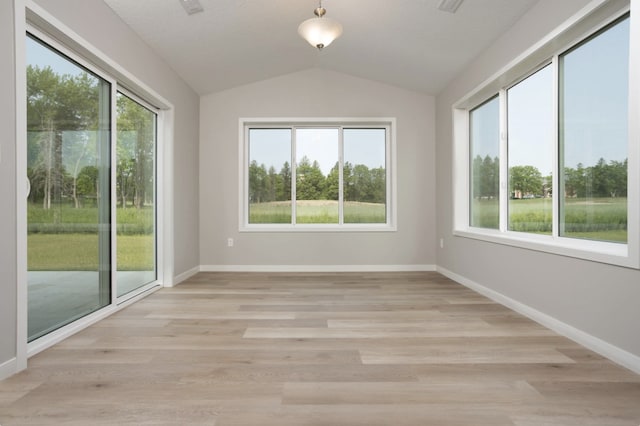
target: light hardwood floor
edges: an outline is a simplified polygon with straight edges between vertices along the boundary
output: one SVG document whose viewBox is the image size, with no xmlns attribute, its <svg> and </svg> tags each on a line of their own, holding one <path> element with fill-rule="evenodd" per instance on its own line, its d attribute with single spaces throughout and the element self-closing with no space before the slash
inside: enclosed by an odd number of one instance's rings
<svg viewBox="0 0 640 426">
<path fill-rule="evenodd" d="M 446 425 L 590 425 L 595 426 L 640 425 L 640 377 L 436 273 L 262 274 L 232 273 L 200 273 L 177 287 L 160 291 L 30 359 L 28 370 L 0 383 L 0 425 L 267 425 L 290 426 L 312 425 L 367 426 Z"/>
</svg>

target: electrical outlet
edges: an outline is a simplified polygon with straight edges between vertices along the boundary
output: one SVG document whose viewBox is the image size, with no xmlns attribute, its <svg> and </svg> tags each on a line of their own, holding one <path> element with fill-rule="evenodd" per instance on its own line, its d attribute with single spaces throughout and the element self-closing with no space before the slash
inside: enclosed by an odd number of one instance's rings
<svg viewBox="0 0 640 426">
<path fill-rule="evenodd" d="M 440 248 L 444 248 L 444 239 L 442 238 L 440 238 Z"/>
<path fill-rule="evenodd" d="M 227 241 L 227 245 L 228 247 L 232 247 L 234 246 L 234 242 L 233 238 L 228 238 Z"/>
</svg>

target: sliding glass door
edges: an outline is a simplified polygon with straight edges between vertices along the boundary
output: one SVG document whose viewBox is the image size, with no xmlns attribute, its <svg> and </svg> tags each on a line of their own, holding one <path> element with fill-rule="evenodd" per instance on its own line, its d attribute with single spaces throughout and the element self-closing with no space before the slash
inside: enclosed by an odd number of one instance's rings
<svg viewBox="0 0 640 426">
<path fill-rule="evenodd" d="M 155 204 L 155 174 L 156 130 L 157 117 L 156 113 L 131 97 L 118 91 L 117 98 L 117 146 L 116 150 L 117 230 L 117 297 L 122 296 L 135 290 L 156 279 Z"/>
<path fill-rule="evenodd" d="M 28 335 L 30 341 L 103 307 L 110 303 L 110 228 L 111 218 L 110 193 L 111 83 L 93 73 L 34 38 L 27 36 L 27 111 L 28 177 L 30 184 L 28 203 Z"/>
<path fill-rule="evenodd" d="M 27 34 L 27 170 L 30 187 L 27 204 L 28 300 L 28 340 L 32 341 L 93 312 L 139 293 L 157 280 L 156 249 L 156 184 L 157 114 L 152 107 L 123 90 L 118 91 L 116 82 L 81 64 L 46 42 L 42 38 Z"/>
</svg>

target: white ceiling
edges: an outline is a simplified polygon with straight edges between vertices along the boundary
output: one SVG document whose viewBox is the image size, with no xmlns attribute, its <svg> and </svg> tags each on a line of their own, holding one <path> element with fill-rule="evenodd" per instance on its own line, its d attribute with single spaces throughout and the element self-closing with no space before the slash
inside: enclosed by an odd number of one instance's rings
<svg viewBox="0 0 640 426">
<path fill-rule="evenodd" d="M 323 0 L 327 15 L 341 22 L 344 28 L 344 34 L 331 45 L 319 52 L 296 34 L 299 23 L 313 16 L 317 0 L 200 0 L 205 12 L 188 16 L 178 0 L 104 0 L 140 37 L 172 66 L 197 93 L 205 94 L 309 68 L 323 68 L 430 94 L 437 94 L 474 58 L 539 0 L 465 0 L 454 15 L 437 9 L 438 0 Z"/>
</svg>

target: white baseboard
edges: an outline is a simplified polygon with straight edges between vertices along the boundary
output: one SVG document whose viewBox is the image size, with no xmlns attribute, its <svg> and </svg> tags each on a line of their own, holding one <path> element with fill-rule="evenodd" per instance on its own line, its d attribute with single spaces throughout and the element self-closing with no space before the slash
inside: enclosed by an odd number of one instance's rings
<svg viewBox="0 0 640 426">
<path fill-rule="evenodd" d="M 0 364 L 0 381 L 9 377 L 18 372 L 17 365 L 17 358 L 14 357 Z"/>
<path fill-rule="evenodd" d="M 171 286 L 175 286 L 188 279 L 196 274 L 201 271 L 201 267 L 200 266 L 196 266 L 196 267 L 190 269 L 184 272 L 177 275 L 173 278 L 173 282 Z"/>
<path fill-rule="evenodd" d="M 391 272 L 436 271 L 436 265 L 200 265 L 200 271 L 207 272 Z"/>
<path fill-rule="evenodd" d="M 483 295 L 496 302 L 501 304 L 558 333 L 628 369 L 640 375 L 640 357 L 633 354 L 585 332 L 546 314 L 464 277 L 446 269 L 438 266 L 437 271 L 447 277 Z"/>
</svg>

